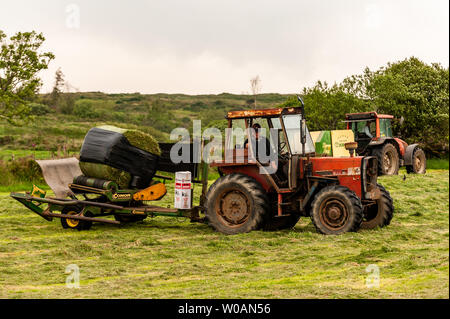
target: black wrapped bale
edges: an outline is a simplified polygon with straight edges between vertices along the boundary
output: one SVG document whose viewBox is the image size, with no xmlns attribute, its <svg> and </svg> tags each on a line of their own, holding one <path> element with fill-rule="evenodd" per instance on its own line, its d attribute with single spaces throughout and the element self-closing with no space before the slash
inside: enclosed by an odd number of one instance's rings
<svg viewBox="0 0 450 319">
<path fill-rule="evenodd" d="M 157 143 L 150 135 L 134 130 L 131 134 L 127 131 L 119 128 L 111 127 L 97 127 L 89 130 L 84 140 L 80 153 L 80 162 L 86 162 L 106 165 L 122 171 L 128 172 L 131 176 L 130 188 L 143 188 L 148 187 L 153 177 L 156 172 L 159 156 L 159 147 Z M 135 142 L 140 144 L 140 147 L 132 146 L 126 136 L 128 134 L 135 138 Z M 145 145 L 155 152 L 156 155 L 142 149 Z M 97 178 L 102 178 L 115 181 L 111 176 L 94 176 Z M 83 170 L 83 164 L 79 165 Z M 156 147 L 153 145 L 148 145 L 156 143 Z"/>
</svg>

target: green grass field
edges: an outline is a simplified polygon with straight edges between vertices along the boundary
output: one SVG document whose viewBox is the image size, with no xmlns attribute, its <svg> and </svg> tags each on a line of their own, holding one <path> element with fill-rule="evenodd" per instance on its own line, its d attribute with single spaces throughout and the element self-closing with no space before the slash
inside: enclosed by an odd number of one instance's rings
<svg viewBox="0 0 450 319">
<path fill-rule="evenodd" d="M 62 229 L 58 220 L 47 222 L 10 198 L 7 193 L 1 193 L 0 228 L 0 298 L 449 298 L 449 170 L 429 170 L 426 175 L 408 175 L 404 182 L 402 169 L 399 176 L 380 177 L 380 181 L 390 192 L 394 199 L 395 215 L 391 225 L 386 228 L 334 236 L 326 236 L 316 233 L 309 219 L 303 217 L 293 230 L 274 232 L 257 231 L 235 236 L 226 236 L 215 232 L 207 226 L 182 219 L 160 217 L 122 226 L 95 224 L 90 231 L 81 232 Z M 80 267 L 80 288 L 67 288 L 65 270 L 70 263 Z M 367 269 L 370 264 L 379 267 L 380 286 L 370 288 L 366 287 Z M 173 188 L 169 188 L 169 195 L 160 204 L 168 205 L 172 203 Z"/>
</svg>

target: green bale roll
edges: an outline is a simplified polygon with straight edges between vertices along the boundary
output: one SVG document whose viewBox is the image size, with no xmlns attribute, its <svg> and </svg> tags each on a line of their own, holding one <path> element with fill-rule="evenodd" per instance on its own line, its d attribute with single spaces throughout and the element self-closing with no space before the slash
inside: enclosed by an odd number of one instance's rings
<svg viewBox="0 0 450 319">
<path fill-rule="evenodd" d="M 152 154 L 160 156 L 161 155 L 161 151 L 158 143 L 154 137 L 148 134 L 138 130 L 132 129 L 125 129 L 109 125 L 105 125 L 103 126 L 99 126 L 98 128 L 111 131 L 120 133 L 124 135 L 132 146 L 134 146 Z"/>
<path fill-rule="evenodd" d="M 80 169 L 85 176 L 94 178 L 107 180 L 115 182 L 120 188 L 128 188 L 131 181 L 131 175 L 127 172 L 102 164 L 86 162 L 79 162 Z"/>
</svg>

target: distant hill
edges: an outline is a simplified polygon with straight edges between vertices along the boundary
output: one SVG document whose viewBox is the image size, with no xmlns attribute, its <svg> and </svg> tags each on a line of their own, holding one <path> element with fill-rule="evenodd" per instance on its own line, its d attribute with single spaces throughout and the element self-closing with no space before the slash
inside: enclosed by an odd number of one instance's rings
<svg viewBox="0 0 450 319">
<path fill-rule="evenodd" d="M 27 124 L 17 127 L 4 122 L 0 122 L 0 151 L 9 149 L 20 150 L 49 151 L 64 150 L 77 152 L 86 133 L 91 127 L 105 123 L 128 128 L 138 128 L 151 134 L 160 141 L 168 141 L 171 130 L 177 127 L 183 127 L 192 130 L 192 120 L 201 119 L 203 128 L 213 121 L 223 120 L 227 111 L 253 108 L 254 101 L 252 95 L 238 95 L 226 93 L 213 95 L 157 94 L 107 94 L 100 92 L 63 93 L 53 106 L 50 100 L 50 95 L 40 95 L 37 101 L 31 105 L 35 118 Z M 285 101 L 290 95 L 274 94 L 261 94 L 257 96 L 257 108 L 263 108 L 275 107 Z"/>
</svg>

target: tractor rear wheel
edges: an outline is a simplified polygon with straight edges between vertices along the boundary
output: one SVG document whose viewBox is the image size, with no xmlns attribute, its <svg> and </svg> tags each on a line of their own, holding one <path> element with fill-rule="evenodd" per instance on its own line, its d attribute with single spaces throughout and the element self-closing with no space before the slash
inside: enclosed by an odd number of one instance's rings
<svg viewBox="0 0 450 319">
<path fill-rule="evenodd" d="M 291 213 L 290 215 L 277 217 L 278 216 L 273 216 L 267 219 L 262 227 L 263 230 L 270 231 L 274 231 L 286 229 L 291 229 L 296 225 L 299 220 L 301 216 L 299 214 L 295 214 Z"/>
<path fill-rule="evenodd" d="M 393 217 L 394 208 L 393 201 L 389 193 L 382 185 L 378 184 L 377 185 L 381 192 L 382 196 L 377 200 L 375 204 L 369 206 L 365 206 L 363 210 L 364 218 L 360 228 L 364 229 L 372 229 L 378 227 L 383 227 L 389 225 L 391 220 Z"/>
<path fill-rule="evenodd" d="M 351 231 L 356 231 L 360 228 L 363 217 L 362 206 L 361 201 L 353 191 L 346 187 L 338 185 L 325 187 L 317 193 L 311 205 L 311 210 L 310 212 L 312 221 L 318 232 L 329 235 L 336 235 Z"/>
<path fill-rule="evenodd" d="M 205 204 L 206 210 L 206 220 L 210 226 L 221 233 L 230 234 L 235 234 L 249 232 L 260 228 L 267 215 L 269 208 L 268 200 L 266 193 L 259 183 L 251 177 L 241 174 L 235 173 L 221 177 L 210 187 L 206 196 L 206 200 Z"/>
<path fill-rule="evenodd" d="M 416 147 L 414 150 L 412 158 L 412 165 L 407 165 L 406 167 L 407 173 L 425 174 L 426 170 L 426 157 L 424 151 L 420 148 Z"/>
<path fill-rule="evenodd" d="M 391 143 L 387 143 L 382 146 L 373 150 L 372 153 L 377 158 L 378 162 L 378 175 L 397 175 L 398 173 L 400 160 L 399 162 L 399 155 L 397 150 L 395 146 Z"/>
<path fill-rule="evenodd" d="M 64 218 L 60 218 L 61 224 L 63 228 L 77 229 L 79 231 L 84 230 L 88 230 L 92 227 L 92 222 L 83 220 Z M 78 215 L 82 210 L 82 208 L 77 206 L 67 206 L 62 209 L 61 213 L 63 214 L 72 215 Z M 90 217 L 93 215 L 88 212 L 83 215 L 87 217 Z"/>
</svg>

